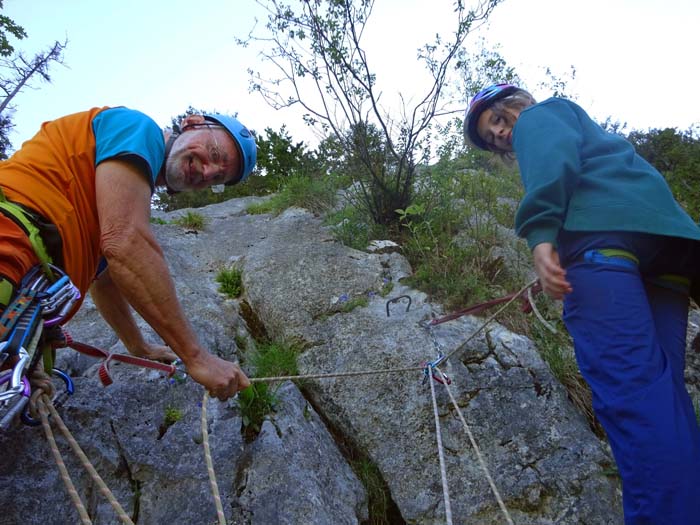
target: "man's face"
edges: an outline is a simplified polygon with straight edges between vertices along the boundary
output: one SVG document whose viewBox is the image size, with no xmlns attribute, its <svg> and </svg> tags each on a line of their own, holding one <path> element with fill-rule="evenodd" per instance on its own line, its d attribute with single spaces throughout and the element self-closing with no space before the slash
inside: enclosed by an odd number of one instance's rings
<svg viewBox="0 0 700 525">
<path fill-rule="evenodd" d="M 201 189 L 214 185 L 226 183 L 239 177 L 241 162 L 240 154 L 233 139 L 223 127 L 213 122 L 206 121 L 200 116 L 190 116 L 183 124 L 183 131 L 176 139 L 166 160 L 165 177 L 168 187 L 175 191 L 183 191 Z"/>
</svg>

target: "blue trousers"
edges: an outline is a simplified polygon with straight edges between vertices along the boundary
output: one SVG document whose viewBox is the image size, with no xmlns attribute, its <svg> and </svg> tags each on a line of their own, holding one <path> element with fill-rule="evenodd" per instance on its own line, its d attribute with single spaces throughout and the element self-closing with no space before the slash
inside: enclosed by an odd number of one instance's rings
<svg viewBox="0 0 700 525">
<path fill-rule="evenodd" d="M 668 257 L 664 250 L 636 251 L 640 264 L 623 265 L 581 261 L 569 243 L 563 250 L 568 257 L 567 276 L 574 290 L 564 300 L 564 321 L 574 341 L 576 356 L 582 374 L 592 389 L 594 411 L 606 432 L 622 479 L 625 525 L 700 525 L 700 432 L 692 402 L 685 387 L 684 376 L 688 299 L 687 291 L 652 284 L 639 268 L 653 268 L 655 263 L 648 258 L 661 253 Z M 681 257 L 669 258 L 680 262 Z"/>
</svg>

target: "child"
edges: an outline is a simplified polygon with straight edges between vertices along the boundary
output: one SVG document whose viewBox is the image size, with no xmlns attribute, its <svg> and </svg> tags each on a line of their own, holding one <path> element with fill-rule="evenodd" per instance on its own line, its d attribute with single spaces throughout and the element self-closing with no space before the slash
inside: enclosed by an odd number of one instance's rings
<svg viewBox="0 0 700 525">
<path fill-rule="evenodd" d="M 480 91 L 471 101 L 464 123 L 464 138 L 475 146 L 517 160 L 526 193 L 516 214 L 516 233 L 526 239 L 533 254 L 535 268 L 545 293 L 564 302 L 563 320 L 573 339 L 580 371 L 592 389 L 594 411 L 606 431 L 622 478 L 625 521 L 626 525 L 700 525 L 700 431 L 684 381 L 685 347 L 690 284 L 697 271 L 700 229 L 678 204 L 661 174 L 637 154 L 631 144 L 619 136 L 602 130 L 576 103 L 557 97 L 537 103 L 527 91 L 508 84 L 497 84 Z"/>
</svg>

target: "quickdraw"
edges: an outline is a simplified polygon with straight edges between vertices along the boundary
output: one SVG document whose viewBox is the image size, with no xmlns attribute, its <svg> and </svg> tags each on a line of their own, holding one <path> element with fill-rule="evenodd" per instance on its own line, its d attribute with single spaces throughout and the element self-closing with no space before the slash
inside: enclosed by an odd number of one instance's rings
<svg viewBox="0 0 700 525">
<path fill-rule="evenodd" d="M 55 282 L 51 282 L 43 265 L 36 266 L 21 280 L 18 293 L 0 318 L 0 364 L 12 364 L 8 369 L 0 373 L 0 408 L 3 412 L 0 422 L 0 429 L 7 430 L 19 414 L 25 422 L 31 420 L 25 411 L 31 394 L 31 386 L 28 377 L 35 368 L 40 356 L 44 357 L 44 370 L 51 370 L 65 382 L 67 395 L 73 394 L 72 380 L 63 372 L 53 368 L 53 354 L 45 328 L 63 322 L 80 297 L 80 293 L 67 276 L 57 267 L 47 263 L 49 272 L 57 278 Z"/>
<path fill-rule="evenodd" d="M 41 266 L 34 267 L 22 281 L 19 293 L 0 318 L 0 365 L 13 362 L 12 367 L 0 373 L 0 430 L 7 430 L 18 415 L 25 424 L 32 425 L 39 424 L 28 414 L 27 407 L 32 390 L 28 377 L 36 365 L 40 356 L 44 356 L 44 370 L 52 370 L 52 374 L 63 381 L 65 390 L 53 398 L 53 404 L 57 405 L 74 392 L 74 385 L 70 377 L 63 371 L 54 367 L 53 363 L 56 349 L 68 347 L 86 355 L 104 360 L 99 369 L 99 376 L 103 385 L 107 386 L 113 382 L 109 370 L 110 362 L 116 361 L 157 370 L 166 374 L 169 379 L 187 377 L 181 363 L 165 364 L 125 354 L 111 353 L 93 346 L 75 341 L 60 327 L 82 295 L 64 272 L 51 264 L 50 268 L 57 278 L 53 283 L 47 278 Z"/>
</svg>

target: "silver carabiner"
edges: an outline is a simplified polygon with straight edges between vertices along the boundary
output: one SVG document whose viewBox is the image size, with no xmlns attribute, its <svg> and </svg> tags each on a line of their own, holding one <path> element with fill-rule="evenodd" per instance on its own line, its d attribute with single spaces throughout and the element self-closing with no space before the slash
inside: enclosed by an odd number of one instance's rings
<svg viewBox="0 0 700 525">
<path fill-rule="evenodd" d="M 23 391 L 24 387 L 22 380 L 24 374 L 24 370 L 29 362 L 30 361 L 30 357 L 27 351 L 22 347 L 19 352 L 19 361 L 17 362 L 12 370 L 11 376 L 9 380 L 10 386 L 4 391 L 0 393 L 0 402 L 4 402 L 9 400 Z M 0 345 L 0 352 L 8 344 L 4 340 Z"/>
</svg>

